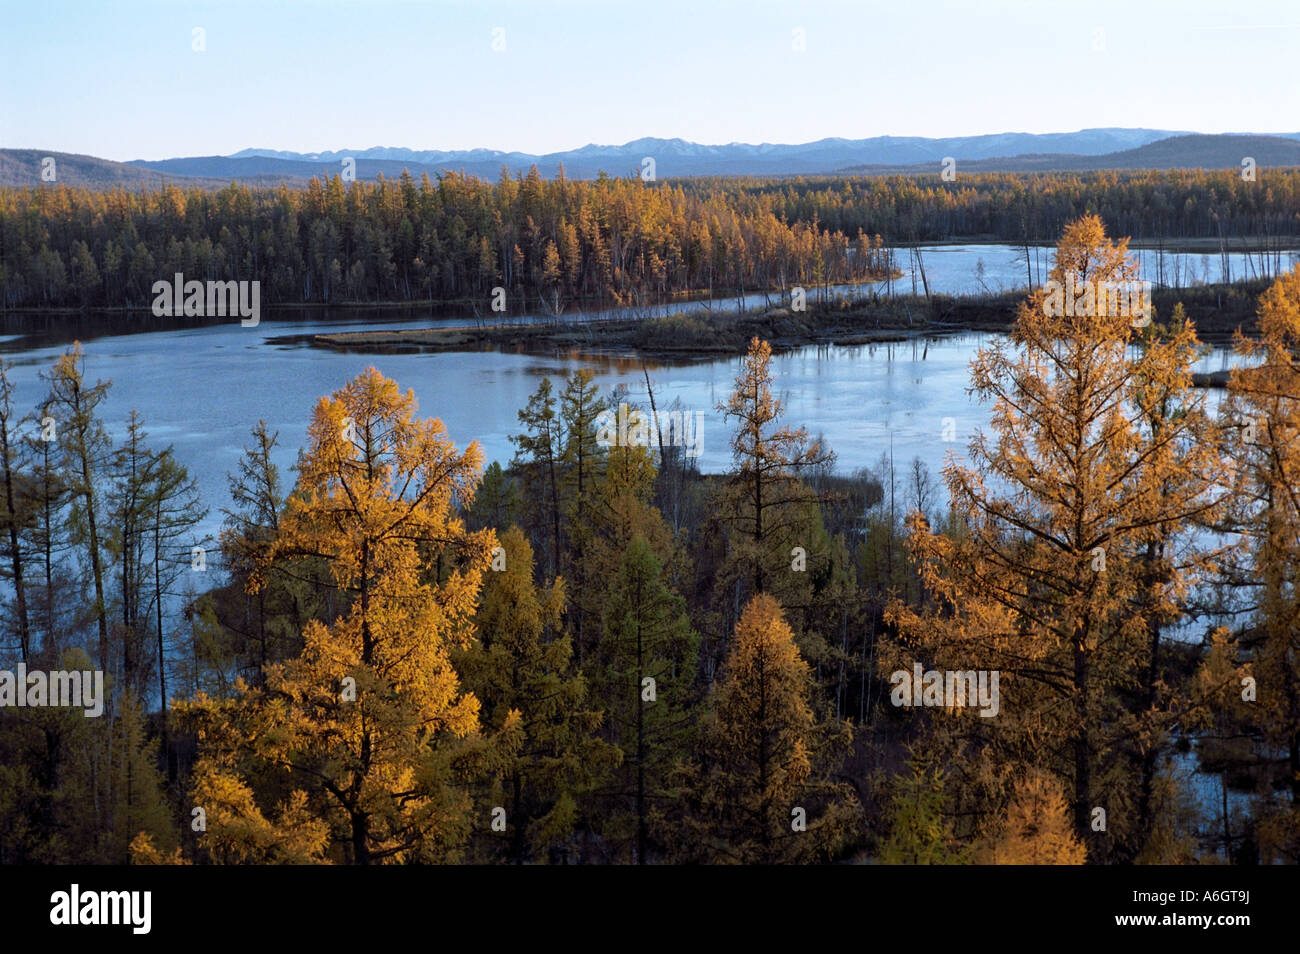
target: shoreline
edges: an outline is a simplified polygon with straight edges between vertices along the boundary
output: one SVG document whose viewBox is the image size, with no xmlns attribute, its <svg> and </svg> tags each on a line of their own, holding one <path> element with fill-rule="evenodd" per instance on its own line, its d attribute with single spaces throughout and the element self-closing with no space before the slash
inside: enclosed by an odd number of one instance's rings
<svg viewBox="0 0 1300 954">
<path fill-rule="evenodd" d="M 1300 235 L 1290 236 L 1241 236 L 1221 240 L 1216 237 L 1165 239 L 1129 239 L 1128 248 L 1133 251 L 1162 252 L 1166 255 L 1258 254 L 1283 255 L 1300 252 Z M 340 299 L 328 302 L 268 302 L 262 308 L 269 313 L 308 313 L 326 311 L 334 308 L 399 312 L 403 310 L 439 310 L 447 312 L 446 317 L 471 319 L 470 310 L 482 302 L 477 299 L 440 299 L 368 300 Z M 1028 248 L 1055 251 L 1057 242 L 1049 240 L 1012 240 L 992 235 L 980 235 L 951 237 L 889 247 L 898 262 L 915 247 L 921 251 L 961 247 L 999 247 L 1013 249 Z M 0 317 L 76 315 L 92 312 L 126 316 L 152 313 L 151 302 L 135 305 L 97 305 L 90 309 L 71 305 L 0 308 Z M 724 303 L 740 294 L 763 294 L 759 291 L 717 287 L 710 292 L 699 288 L 669 292 L 667 300 L 643 307 L 661 308 L 707 301 Z M 634 307 L 610 301 L 571 299 L 565 307 L 579 307 L 579 314 Z M 896 267 L 892 276 L 863 277 L 836 282 L 836 286 L 867 286 L 905 279 L 905 273 Z M 779 297 L 781 290 L 773 287 L 767 293 Z"/>
<path fill-rule="evenodd" d="M 394 328 L 285 337 L 315 346 L 353 353 L 439 353 L 490 350 L 620 352 L 661 359 L 702 360 L 743 354 L 751 337 L 764 338 L 778 351 L 816 344 L 846 346 L 908 341 L 919 338 L 974 332 L 1006 332 L 1012 328 L 1023 293 L 1006 293 L 977 298 L 917 297 L 811 303 L 806 311 L 796 313 L 784 307 L 722 313 L 676 313 L 665 317 L 605 319 L 427 328 Z M 1152 297 L 1158 321 L 1181 302 L 1204 344 L 1227 344 L 1238 330 L 1248 335 L 1254 331 L 1256 301 L 1269 282 L 1256 281 L 1173 290 L 1156 288 Z"/>
</svg>

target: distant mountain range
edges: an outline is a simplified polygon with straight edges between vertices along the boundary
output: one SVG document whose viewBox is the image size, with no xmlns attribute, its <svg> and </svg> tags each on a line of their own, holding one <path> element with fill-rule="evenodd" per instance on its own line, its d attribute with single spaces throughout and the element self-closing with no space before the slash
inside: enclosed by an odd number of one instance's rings
<svg viewBox="0 0 1300 954">
<path fill-rule="evenodd" d="M 1244 157 L 1251 157 L 1259 168 L 1300 166 L 1300 135 L 1219 135 L 1188 134 L 1173 136 L 1130 149 L 1097 155 L 1040 153 L 988 159 L 958 160 L 958 170 L 969 173 L 1123 170 L 1154 169 L 1212 169 L 1239 168 Z M 838 172 L 862 175 L 937 171 L 936 163 L 926 167 L 871 164 L 844 168 Z"/>
<path fill-rule="evenodd" d="M 1300 166 L 1300 132 L 1269 135 L 1237 134 L 1210 135 L 1153 129 L 1097 128 L 1071 133 L 1036 134 L 1014 133 L 936 139 L 888 136 L 857 140 L 833 138 L 802 144 L 750 144 L 702 145 L 678 139 L 640 139 L 618 146 L 588 145 L 578 149 L 541 155 L 481 149 L 444 151 L 381 147 L 313 153 L 248 148 L 228 156 L 187 157 L 120 163 L 102 159 L 30 149 L 0 149 L 0 185 L 39 183 L 41 158 L 55 155 L 60 182 L 97 187 L 153 188 L 165 181 L 216 188 L 236 181 L 256 185 L 304 185 L 312 176 L 331 176 L 341 171 L 343 159 L 354 158 L 356 178 L 397 177 L 405 169 L 416 175 L 454 171 L 495 179 L 504 165 L 513 174 L 536 166 L 543 177 L 554 177 L 562 166 L 569 178 L 593 178 L 602 172 L 618 177 L 640 171 L 645 157 L 654 158 L 656 178 L 729 175 L 868 174 L 937 172 L 944 157 L 956 158 L 959 171 L 1081 171 L 1105 169 L 1235 168 L 1248 155 L 1260 166 Z"/>
<path fill-rule="evenodd" d="M 316 153 L 298 153 L 261 149 L 245 149 L 228 157 L 234 159 L 260 158 L 337 164 L 345 158 L 470 171 L 496 176 L 502 166 L 525 170 L 535 163 L 543 175 L 553 176 L 561 163 L 571 178 L 590 178 L 602 171 L 615 176 L 640 167 L 644 157 L 654 157 L 658 176 L 763 175 L 833 172 L 848 166 L 880 164 L 895 166 L 939 162 L 945 155 L 970 160 L 1038 153 L 1097 155 L 1133 148 L 1181 133 L 1142 129 L 1091 129 L 1074 133 L 1040 134 L 1013 133 L 940 139 L 883 136 L 859 140 L 831 138 L 803 144 L 749 144 L 703 145 L 679 139 L 642 138 L 622 145 L 588 145 L 572 150 L 541 155 L 480 149 L 445 152 L 386 147 Z"/>
</svg>

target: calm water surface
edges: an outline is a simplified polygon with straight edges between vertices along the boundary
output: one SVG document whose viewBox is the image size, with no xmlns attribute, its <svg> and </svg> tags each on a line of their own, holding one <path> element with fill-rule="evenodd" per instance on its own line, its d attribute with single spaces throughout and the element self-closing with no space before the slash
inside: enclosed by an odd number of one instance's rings
<svg viewBox="0 0 1300 954">
<path fill-rule="evenodd" d="M 633 404 L 647 402 L 641 360 L 628 356 L 569 353 L 548 355 L 494 352 L 426 354 L 352 354 L 317 348 L 302 339 L 316 333 L 362 328 L 364 321 L 264 320 L 255 329 L 229 324 L 88 338 L 84 342 L 87 378 L 113 381 L 101 413 L 114 439 L 121 439 L 131 409 L 141 413 L 153 445 L 170 446 L 199 483 L 205 504 L 214 509 L 206 529 L 219 526 L 218 509 L 228 503 L 226 475 L 235 469 L 252 427 L 262 418 L 281 434 L 278 463 L 287 473 L 302 445 L 314 403 L 372 365 L 416 394 L 422 415 L 439 417 L 458 446 L 479 440 L 487 460 L 507 462 L 514 452 L 509 437 L 520 430 L 517 415 L 544 376 L 558 378 L 579 367 L 591 367 L 604 394 L 623 384 Z M 967 394 L 970 360 L 991 335 L 972 333 L 870 346 L 808 346 L 775 356 L 773 367 L 788 422 L 824 436 L 836 453 L 840 472 L 875 465 L 890 450 L 901 464 L 918 455 L 936 474 L 948 453 L 961 455 L 973 430 L 987 424 L 987 410 Z M 726 399 L 741 365 L 738 358 L 648 365 L 660 412 L 677 402 L 683 411 L 700 414 L 700 469 L 718 471 L 730 465 L 729 427 L 715 407 Z M 29 334 L 0 344 L 14 365 L 15 402 L 22 409 L 34 407 L 47 391 L 40 377 L 67 346 L 62 340 L 42 343 Z M 1218 349 L 1201 364 L 1206 369 L 1225 366 L 1229 355 Z M 952 418 L 957 440 L 943 441 L 945 418 Z"/>
<path fill-rule="evenodd" d="M 228 503 L 227 474 L 233 471 L 253 425 L 262 418 L 280 433 L 279 463 L 287 479 L 315 403 L 372 364 L 416 393 L 422 415 L 440 417 L 459 446 L 478 439 L 488 460 L 508 461 L 514 450 L 508 438 L 519 430 L 517 415 L 543 376 L 559 377 L 578 367 L 591 367 L 603 392 L 624 384 L 633 402 L 645 402 L 646 389 L 640 360 L 630 355 L 475 353 L 375 355 L 340 353 L 311 346 L 313 334 L 383 327 L 411 327 L 473 323 L 467 318 L 432 318 L 426 313 L 335 308 L 327 316 L 264 316 L 256 328 L 242 328 L 237 321 L 200 326 L 144 317 L 65 316 L 9 320 L 0 330 L 0 353 L 15 363 L 16 403 L 24 409 L 34 406 L 47 390 L 39 377 L 76 336 L 84 342 L 87 376 L 114 382 L 102 412 L 114 438 L 121 437 L 130 410 L 140 411 L 153 444 L 169 445 L 198 482 L 211 515 L 204 529 L 214 533 L 220 523 L 219 509 Z M 987 423 L 987 411 L 967 395 L 970 361 L 989 335 L 970 333 L 872 346 L 809 346 L 776 356 L 773 366 L 788 421 L 823 435 L 836 452 L 841 472 L 874 465 L 890 451 L 901 464 L 920 456 L 936 474 L 949 453 L 961 455 L 973 430 Z M 728 428 L 715 407 L 726 398 L 739 367 L 738 358 L 649 365 L 658 407 L 702 413 L 700 469 L 714 472 L 729 465 Z M 978 291 L 977 264 L 983 263 L 982 283 L 995 289 L 1023 285 L 1024 263 L 1011 246 L 943 246 L 922 251 L 932 290 L 956 293 Z M 1226 367 L 1230 356 L 1218 348 L 1202 364 L 1203 371 Z M 957 440 L 943 441 L 945 418 L 953 418 Z M 895 291 L 910 291 L 910 276 L 895 282 Z M 1187 261 L 1214 260 L 1217 256 L 1183 256 Z"/>
</svg>

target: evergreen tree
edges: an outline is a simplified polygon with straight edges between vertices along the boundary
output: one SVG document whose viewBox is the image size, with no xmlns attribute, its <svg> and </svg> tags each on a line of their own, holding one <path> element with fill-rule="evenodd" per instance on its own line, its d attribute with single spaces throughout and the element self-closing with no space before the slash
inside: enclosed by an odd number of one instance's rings
<svg viewBox="0 0 1300 954">
<path fill-rule="evenodd" d="M 328 620 L 332 593 L 327 564 L 317 555 L 270 554 L 280 531 L 281 517 L 286 501 L 281 475 L 273 457 L 278 444 L 278 433 L 272 433 L 263 420 L 252 428 L 252 443 L 245 448 L 236 472 L 227 476 L 232 506 L 223 509 L 224 517 L 219 546 L 231 579 L 229 598 L 209 601 L 211 610 L 222 622 L 227 638 L 220 654 L 238 671 L 249 675 L 254 686 L 263 684 L 267 667 L 296 655 L 302 646 L 302 631 L 310 619 Z"/>
<path fill-rule="evenodd" d="M 29 661 L 33 650 L 31 621 L 28 604 L 28 586 L 24 576 L 27 560 L 24 544 L 25 530 L 34 516 L 25 488 L 22 453 L 24 444 L 18 431 L 16 413 L 12 403 L 13 385 L 8 376 L 9 362 L 0 362 L 0 554 L 3 558 L 0 575 L 6 576 L 13 591 L 12 620 L 19 639 L 19 649 L 23 662 Z"/>
<path fill-rule="evenodd" d="M 691 769 L 686 783 L 690 805 L 682 836 L 686 855 L 710 861 L 736 863 L 787 863 L 829 858 L 853 834 L 859 822 L 856 801 L 846 785 L 830 779 L 850 736 L 848 728 L 817 725 L 809 701 L 810 683 L 808 667 L 799 654 L 777 601 L 762 593 L 751 600 L 741 615 L 722 677 L 713 694 L 699 762 Z"/>
<path fill-rule="evenodd" d="M 517 449 L 512 465 L 521 475 L 530 528 L 542 545 L 540 549 L 551 558 L 543 570 L 547 579 L 561 575 L 561 530 L 560 477 L 562 446 L 562 428 L 550 379 L 543 378 L 536 392 L 530 397 L 527 407 L 517 413 L 525 431 L 511 438 Z"/>
<path fill-rule="evenodd" d="M 558 860 L 567 857 L 579 821 L 578 809 L 583 797 L 618 753 L 596 736 L 602 713 L 590 707 L 586 681 L 573 665 L 570 639 L 560 628 L 565 601 L 564 580 L 557 580 L 549 590 L 541 590 L 533 583 L 533 552 L 521 530 L 512 527 L 501 536 L 506 569 L 488 574 L 475 621 L 476 638 L 469 646 L 452 657 L 465 685 L 482 703 L 484 729 L 498 731 L 517 719 L 522 728 L 522 746 L 500 764 L 490 802 L 505 808 L 509 834 L 502 854 L 515 863 Z"/>
<path fill-rule="evenodd" d="M 879 860 L 883 864 L 912 865 L 960 864 L 967 860 L 967 853 L 957 839 L 951 822 L 946 816 L 952 807 L 946 793 L 946 779 L 943 771 L 929 764 L 927 760 L 914 753 L 908 764 L 908 771 L 893 777 L 891 785 L 892 791 L 886 808 L 884 824 L 888 834 L 880 849 Z"/>
<path fill-rule="evenodd" d="M 466 525 L 472 530 L 487 529 L 504 530 L 522 519 L 522 506 L 517 482 L 504 470 L 499 462 L 494 461 L 486 468 L 472 504 L 465 512 Z"/>
<path fill-rule="evenodd" d="M 664 817 L 666 801 L 671 798 L 668 777 L 673 764 L 688 753 L 693 723 L 693 687 L 698 641 L 686 614 L 684 601 L 667 586 L 661 565 L 645 539 L 637 535 L 627 545 L 618 574 L 606 596 L 602 636 L 592 661 L 599 674 L 593 681 L 607 711 L 608 737 L 622 751 L 621 763 L 610 785 L 610 807 L 606 809 L 606 835 L 622 848 L 621 857 L 643 865 L 661 846 L 650 843 L 654 817 Z"/>
<path fill-rule="evenodd" d="M 597 440 L 597 422 L 607 406 L 593 383 L 594 373 L 588 369 L 579 369 L 570 375 L 560 399 L 560 413 L 564 434 L 561 454 L 563 494 L 565 501 L 566 546 L 574 556 L 567 564 L 571 588 L 576 597 L 573 603 L 570 623 L 577 645 L 586 647 L 588 564 L 584 557 L 592 541 L 593 505 L 602 476 L 605 453 Z"/>
</svg>

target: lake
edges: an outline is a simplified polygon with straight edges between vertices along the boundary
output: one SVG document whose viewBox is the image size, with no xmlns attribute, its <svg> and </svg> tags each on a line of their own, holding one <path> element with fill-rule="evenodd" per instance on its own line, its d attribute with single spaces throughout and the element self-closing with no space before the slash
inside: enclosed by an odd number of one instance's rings
<svg viewBox="0 0 1300 954">
<path fill-rule="evenodd" d="M 578 367 L 591 367 L 603 392 L 624 384 L 633 403 L 646 400 L 642 361 L 630 355 L 569 353 L 549 355 L 493 352 L 367 355 L 316 348 L 310 342 L 312 334 L 382 327 L 468 323 L 468 318 L 431 318 L 428 312 L 333 307 L 326 312 L 264 314 L 258 327 L 244 328 L 235 320 L 203 325 L 182 320 L 114 315 L 11 317 L 0 323 L 0 353 L 14 363 L 15 401 L 26 412 L 47 390 L 39 377 L 75 337 L 83 340 L 88 378 L 114 382 L 102 412 L 113 438 L 121 438 L 129 411 L 139 410 L 153 445 L 173 445 L 177 457 L 196 479 L 211 514 L 203 529 L 215 534 L 228 496 L 226 475 L 235 468 L 252 426 L 262 418 L 281 434 L 278 461 L 287 479 L 315 403 L 372 364 L 417 394 L 421 415 L 440 417 L 458 446 L 478 439 L 488 460 L 507 462 L 514 452 L 509 437 L 519 430 L 517 415 L 543 376 L 560 377 Z M 987 412 L 967 395 L 969 363 L 989 334 L 968 333 L 867 346 L 806 346 L 775 357 L 776 383 L 790 423 L 824 435 L 837 454 L 840 472 L 873 465 L 891 451 L 901 466 L 918 456 L 937 474 L 948 453 L 961 455 L 973 430 L 987 423 Z M 728 427 L 716 409 L 730 391 L 740 360 L 730 359 L 648 364 L 661 413 L 675 402 L 702 421 L 700 469 L 714 472 L 729 466 Z M 984 262 L 983 281 L 993 287 L 1014 287 L 1019 250 L 1006 246 L 946 246 L 921 250 L 932 290 L 961 293 Z M 1227 368 L 1230 353 L 1215 348 L 1198 370 Z"/>
</svg>

